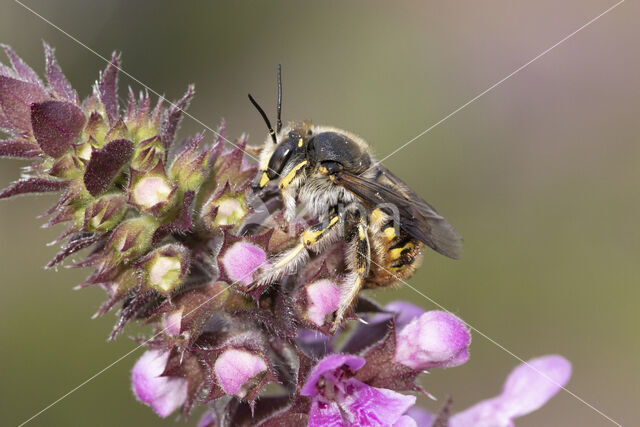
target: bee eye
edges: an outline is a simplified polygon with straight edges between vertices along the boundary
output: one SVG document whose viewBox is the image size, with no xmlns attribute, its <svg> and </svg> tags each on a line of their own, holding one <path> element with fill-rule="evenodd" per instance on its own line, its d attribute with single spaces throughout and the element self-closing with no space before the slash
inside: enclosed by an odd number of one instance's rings
<svg viewBox="0 0 640 427">
<path fill-rule="evenodd" d="M 283 169 L 286 163 L 294 150 L 295 146 L 292 139 L 287 139 L 278 146 L 272 155 L 269 161 L 268 166 L 267 175 L 270 179 L 274 179 Z"/>
</svg>

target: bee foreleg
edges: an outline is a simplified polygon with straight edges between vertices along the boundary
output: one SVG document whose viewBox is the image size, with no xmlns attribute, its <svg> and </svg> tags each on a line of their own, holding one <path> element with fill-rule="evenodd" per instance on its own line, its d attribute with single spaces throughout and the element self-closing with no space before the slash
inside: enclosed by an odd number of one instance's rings
<svg viewBox="0 0 640 427">
<path fill-rule="evenodd" d="M 300 237 L 300 242 L 295 246 L 279 255 L 273 260 L 272 264 L 250 288 L 253 289 L 273 282 L 284 275 L 295 271 L 299 265 L 305 262 L 309 259 L 309 250 L 316 252 L 321 252 L 323 248 L 335 241 L 335 237 L 332 238 L 331 235 L 336 236 L 339 228 L 335 226 L 339 223 L 340 217 L 336 214 L 323 223 L 317 224 L 305 230 Z"/>
<path fill-rule="evenodd" d="M 357 298 L 363 286 L 365 279 L 369 273 L 370 261 L 370 244 L 367 232 L 367 225 L 364 220 L 360 220 L 355 226 L 356 232 L 351 242 L 348 254 L 349 266 L 351 271 L 346 277 L 341 286 L 341 290 L 339 306 L 330 332 L 334 334 L 342 322 L 346 313 L 350 309 Z"/>
</svg>

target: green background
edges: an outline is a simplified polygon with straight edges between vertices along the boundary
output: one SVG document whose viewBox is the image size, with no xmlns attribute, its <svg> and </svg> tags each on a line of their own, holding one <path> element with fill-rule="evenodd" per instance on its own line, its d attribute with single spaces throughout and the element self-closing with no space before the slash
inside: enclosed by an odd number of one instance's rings
<svg viewBox="0 0 640 427">
<path fill-rule="evenodd" d="M 384 163 L 441 211 L 465 238 L 463 258 L 456 263 L 430 252 L 410 283 L 522 358 L 557 352 L 572 360 L 574 371 L 568 388 L 624 425 L 639 423 L 638 320 L 640 232 L 638 113 L 640 105 L 639 4 L 628 1 L 436 127 Z M 284 119 L 308 119 L 353 131 L 369 141 L 380 159 L 610 7 L 614 1 L 588 0 L 550 1 L 280 2 L 76 1 L 26 1 L 30 7 L 104 56 L 122 50 L 124 69 L 153 89 L 175 100 L 192 81 L 198 91 L 189 113 L 214 128 L 224 116 L 232 138 L 248 131 L 254 144 L 263 141 L 265 127 L 245 97 L 249 90 L 273 113 L 276 64 L 284 64 Z M 17 425 L 135 347 L 125 334 L 113 344 L 104 342 L 115 318 L 89 319 L 104 297 L 101 289 L 71 290 L 88 271 L 44 271 L 42 267 L 57 250 L 46 246 L 61 230 L 42 230 L 35 216 L 54 202 L 54 196 L 18 199 L 0 204 L 0 425 Z M 139 351 L 121 361 L 32 421 L 30 425 L 179 426 L 172 417 L 163 422 L 131 396 L 128 375 Z M 57 48 L 58 59 L 75 88 L 85 97 L 104 62 L 13 1 L 3 0 L 0 16 L 0 41 L 12 45 L 38 72 L 43 70 L 42 38 Z M 497 394 L 506 375 L 519 362 L 475 332 L 470 362 L 459 368 L 431 373 L 422 382 L 441 402 L 423 402 L 435 410 L 449 393 L 455 398 L 455 410 Z M 567 393 L 561 392 L 543 409 L 519 421 L 517 425 L 607 425 L 608 421 Z M 430 309 L 435 306 L 406 287 L 377 293 L 379 300 L 406 299 Z M 19 176 L 20 161 L 0 160 L 0 184 L 6 185 Z M 181 134 L 202 130 L 202 126 L 187 118 Z M 138 90 L 140 85 L 121 75 L 122 94 L 129 83 Z"/>
</svg>

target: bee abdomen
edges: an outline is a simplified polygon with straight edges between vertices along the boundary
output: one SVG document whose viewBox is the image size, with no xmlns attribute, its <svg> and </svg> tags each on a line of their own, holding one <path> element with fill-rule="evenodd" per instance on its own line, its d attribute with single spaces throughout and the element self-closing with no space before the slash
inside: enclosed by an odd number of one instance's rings
<svg viewBox="0 0 640 427">
<path fill-rule="evenodd" d="M 371 231 L 375 249 L 372 253 L 373 258 L 370 267 L 370 273 L 367 279 L 366 287 L 370 288 L 390 286 L 411 276 L 419 265 L 421 258 L 421 251 L 423 247 L 423 243 L 412 237 L 401 229 L 394 227 L 393 223 L 387 221 L 374 211 L 371 217 Z"/>
</svg>

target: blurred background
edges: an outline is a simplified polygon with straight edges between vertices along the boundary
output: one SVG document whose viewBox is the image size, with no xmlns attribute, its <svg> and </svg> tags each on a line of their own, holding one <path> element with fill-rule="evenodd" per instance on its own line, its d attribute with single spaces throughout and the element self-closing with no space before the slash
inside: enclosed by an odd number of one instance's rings
<svg viewBox="0 0 640 427">
<path fill-rule="evenodd" d="M 385 161 L 386 165 L 449 219 L 465 238 L 463 258 L 454 262 L 430 252 L 410 283 L 522 358 L 557 352 L 572 360 L 574 372 L 568 388 L 622 424 L 639 424 L 640 372 L 638 362 L 640 218 L 638 120 L 640 105 L 640 48 L 639 5 L 629 0 Z M 261 143 L 266 134 L 263 123 L 245 97 L 250 90 L 274 116 L 276 65 L 284 65 L 284 119 L 309 119 L 353 131 L 369 141 L 380 159 L 614 4 L 614 0 L 465 1 L 223 2 L 32 0 L 24 3 L 105 57 L 121 50 L 124 70 L 172 100 L 180 97 L 188 83 L 196 83 L 197 95 L 188 112 L 214 129 L 224 116 L 231 137 L 247 131 L 253 144 Z M 101 289 L 71 290 L 89 271 L 45 271 L 42 267 L 57 250 L 46 246 L 61 230 L 42 230 L 36 216 L 54 202 L 54 196 L 18 199 L 0 204 L 0 367 L 0 425 L 17 425 L 135 347 L 125 333 L 114 343 L 105 342 L 114 320 L 113 314 L 89 320 L 104 297 Z M 183 421 L 161 420 L 132 397 L 128 378 L 138 350 L 30 422 L 33 426 L 182 426 Z M 38 71 L 44 71 L 42 39 L 54 46 L 60 63 L 75 88 L 85 97 L 105 62 L 12 0 L 4 0 L 0 17 L 0 42 L 9 44 Z M 449 394 L 454 397 L 454 412 L 498 393 L 507 374 L 519 362 L 476 333 L 469 364 L 423 377 L 423 385 L 440 400 L 421 403 L 436 410 Z M 561 391 L 545 408 L 518 421 L 520 426 L 609 425 L 608 421 L 567 393 Z M 376 292 L 378 300 L 407 299 L 432 310 L 433 304 L 406 288 Z M 20 175 L 20 161 L 0 160 L 0 184 L 4 187 Z M 187 118 L 183 123 L 182 135 L 202 130 L 202 126 Z M 121 73 L 120 90 L 141 87 Z"/>
</svg>

